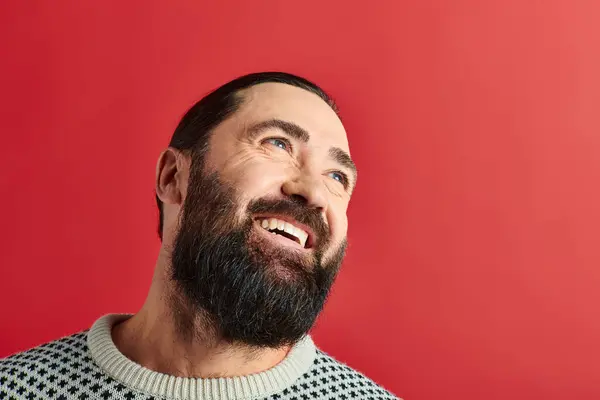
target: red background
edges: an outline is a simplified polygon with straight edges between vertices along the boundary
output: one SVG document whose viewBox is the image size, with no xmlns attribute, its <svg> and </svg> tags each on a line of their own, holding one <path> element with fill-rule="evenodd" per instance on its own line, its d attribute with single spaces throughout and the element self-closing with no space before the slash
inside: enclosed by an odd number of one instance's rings
<svg viewBox="0 0 600 400">
<path fill-rule="evenodd" d="M 600 269 L 600 117 L 600 3 L 596 1 L 456 0 L 412 0 L 362 3 L 349 1 L 154 2 L 4 1 L 1 13 L 0 118 L 3 148 L 0 163 L 2 224 L 0 262 L 2 267 L 0 357 L 87 327 L 100 315 L 110 312 L 135 312 L 146 296 L 158 248 L 153 190 L 155 162 L 183 112 L 206 92 L 238 75 L 259 70 L 283 70 L 304 75 L 323 85 L 338 98 L 360 174 L 359 185 L 350 206 L 350 252 L 334 294 L 314 334 L 321 347 L 407 399 L 600 399 Z"/>
</svg>

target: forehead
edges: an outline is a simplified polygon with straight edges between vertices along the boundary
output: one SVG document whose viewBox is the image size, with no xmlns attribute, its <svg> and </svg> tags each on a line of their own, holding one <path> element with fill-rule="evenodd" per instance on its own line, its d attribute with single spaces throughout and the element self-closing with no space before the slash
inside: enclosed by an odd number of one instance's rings
<svg viewBox="0 0 600 400">
<path fill-rule="evenodd" d="M 241 91 L 240 92 L 244 99 L 244 103 L 236 115 L 236 119 L 246 125 L 271 119 L 277 119 L 295 123 L 308 132 L 311 138 L 310 142 L 323 145 L 339 147 L 345 151 L 349 151 L 347 136 L 343 125 L 336 113 L 325 101 L 315 94 L 304 89 L 282 83 L 263 83 Z"/>
</svg>

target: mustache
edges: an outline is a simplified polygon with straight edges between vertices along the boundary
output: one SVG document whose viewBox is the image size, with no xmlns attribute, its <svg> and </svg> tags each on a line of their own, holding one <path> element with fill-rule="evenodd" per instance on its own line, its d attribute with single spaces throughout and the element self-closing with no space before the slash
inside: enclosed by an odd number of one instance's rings
<svg viewBox="0 0 600 400">
<path fill-rule="evenodd" d="M 276 199 L 260 198 L 248 203 L 247 211 L 252 214 L 277 214 L 286 215 L 307 226 L 312 230 L 316 237 L 316 247 L 322 248 L 328 244 L 330 239 L 328 224 L 325 221 L 322 212 L 314 208 L 310 208 L 305 205 L 303 201 L 292 199 Z"/>
</svg>

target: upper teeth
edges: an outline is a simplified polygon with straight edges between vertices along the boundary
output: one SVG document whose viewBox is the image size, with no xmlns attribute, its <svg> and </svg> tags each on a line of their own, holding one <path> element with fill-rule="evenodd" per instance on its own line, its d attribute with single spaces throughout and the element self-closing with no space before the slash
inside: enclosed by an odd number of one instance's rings
<svg viewBox="0 0 600 400">
<path fill-rule="evenodd" d="M 264 229 L 271 231 L 275 229 L 282 231 L 294 236 L 298 239 L 301 246 L 305 248 L 306 241 L 308 237 L 308 233 L 301 229 L 288 222 L 276 219 L 277 218 L 266 218 L 259 221 L 261 225 Z"/>
</svg>

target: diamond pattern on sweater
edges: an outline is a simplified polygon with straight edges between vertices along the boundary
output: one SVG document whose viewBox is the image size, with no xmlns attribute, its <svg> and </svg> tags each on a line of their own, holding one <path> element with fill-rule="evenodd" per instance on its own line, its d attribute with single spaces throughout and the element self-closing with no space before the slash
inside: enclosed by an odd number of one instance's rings
<svg viewBox="0 0 600 400">
<path fill-rule="evenodd" d="M 87 330 L 0 360 L 0 400 L 25 400 L 44 399 L 67 400 L 166 400 L 131 389 L 127 385 L 108 376 L 93 361 L 89 353 L 86 340 Z M 353 399 L 376 400 L 399 399 L 353 369 L 337 361 L 318 349 L 312 368 L 300 377 L 290 386 L 277 393 L 255 400 L 297 400 L 332 399 L 349 400 Z"/>
</svg>

